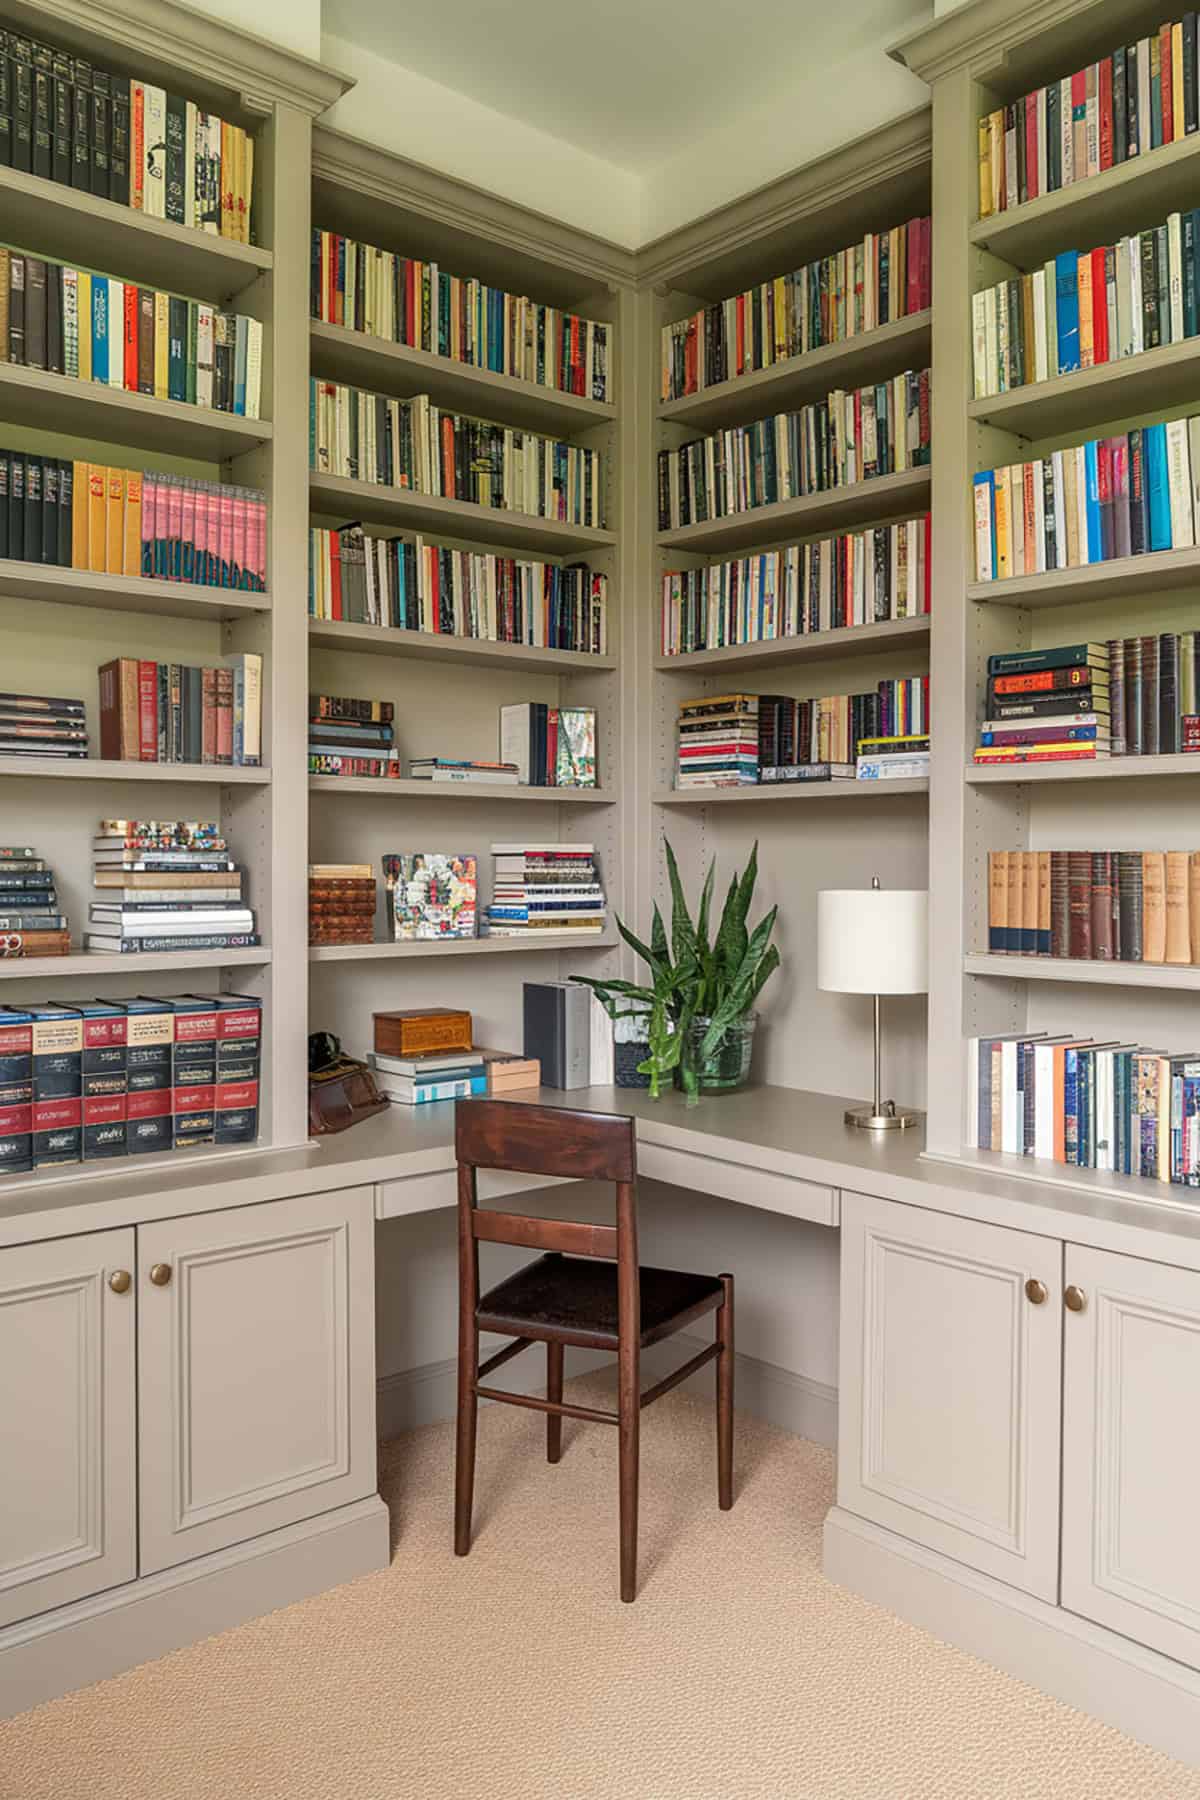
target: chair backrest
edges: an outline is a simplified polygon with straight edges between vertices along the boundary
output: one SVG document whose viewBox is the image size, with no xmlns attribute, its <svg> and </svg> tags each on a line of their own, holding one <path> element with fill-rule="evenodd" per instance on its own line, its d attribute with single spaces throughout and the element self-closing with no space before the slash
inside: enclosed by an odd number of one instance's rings
<svg viewBox="0 0 1200 1800">
<path fill-rule="evenodd" d="M 461 1242 L 484 1240 L 546 1250 L 622 1259 L 630 1255 L 636 1262 L 636 1121 L 623 1117 L 512 1101 L 479 1099 L 456 1103 L 456 1149 Z M 616 1183 L 617 1226 L 546 1219 L 536 1215 L 478 1208 L 475 1174 L 481 1168 L 581 1180 L 598 1179 Z"/>
</svg>

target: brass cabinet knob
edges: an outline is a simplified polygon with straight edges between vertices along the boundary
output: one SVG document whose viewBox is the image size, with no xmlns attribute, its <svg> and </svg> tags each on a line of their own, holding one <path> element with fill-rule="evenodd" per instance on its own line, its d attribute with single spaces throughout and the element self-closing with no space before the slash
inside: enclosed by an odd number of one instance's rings
<svg viewBox="0 0 1200 1800">
<path fill-rule="evenodd" d="M 1068 1310 L 1079 1314 L 1086 1308 L 1086 1294 L 1081 1288 L 1075 1285 L 1068 1285 L 1064 1293 L 1064 1302 Z"/>
<path fill-rule="evenodd" d="M 170 1283 L 172 1276 L 172 1269 L 170 1263 L 159 1263 L 152 1265 L 149 1272 L 149 1278 L 152 1284 L 163 1288 Z"/>
<path fill-rule="evenodd" d="M 108 1285 L 115 1294 L 124 1294 L 130 1289 L 132 1281 L 131 1273 L 124 1269 L 115 1269 L 108 1275 Z"/>
<path fill-rule="evenodd" d="M 1046 1301 L 1048 1294 L 1047 1286 L 1039 1279 L 1031 1277 L 1025 1283 L 1024 1291 L 1029 1303 L 1036 1305 L 1041 1305 Z"/>
</svg>

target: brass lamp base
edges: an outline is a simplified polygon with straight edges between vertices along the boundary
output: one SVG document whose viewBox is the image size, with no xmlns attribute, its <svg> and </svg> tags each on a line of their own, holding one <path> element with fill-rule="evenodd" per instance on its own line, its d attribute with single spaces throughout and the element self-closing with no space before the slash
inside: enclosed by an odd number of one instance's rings
<svg viewBox="0 0 1200 1800">
<path fill-rule="evenodd" d="M 918 1123 L 920 1115 L 916 1110 L 897 1108 L 894 1101 L 871 1103 L 847 1109 L 844 1114 L 844 1124 L 857 1128 L 872 1130 L 903 1130 Z"/>
</svg>

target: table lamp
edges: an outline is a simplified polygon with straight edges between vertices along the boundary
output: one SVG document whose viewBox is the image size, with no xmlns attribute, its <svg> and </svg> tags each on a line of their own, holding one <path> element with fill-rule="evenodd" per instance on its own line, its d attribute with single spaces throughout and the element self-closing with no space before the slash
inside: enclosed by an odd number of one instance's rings
<svg viewBox="0 0 1200 1800">
<path fill-rule="evenodd" d="M 928 895 L 926 890 L 882 890 L 877 876 L 868 890 L 826 890 L 818 893 L 818 987 L 825 991 L 873 995 L 874 1031 L 874 1082 L 872 1103 L 847 1109 L 843 1117 L 848 1125 L 873 1130 L 902 1129 L 914 1124 L 920 1115 L 881 1098 L 881 995 L 926 992 L 928 981 Z"/>
</svg>

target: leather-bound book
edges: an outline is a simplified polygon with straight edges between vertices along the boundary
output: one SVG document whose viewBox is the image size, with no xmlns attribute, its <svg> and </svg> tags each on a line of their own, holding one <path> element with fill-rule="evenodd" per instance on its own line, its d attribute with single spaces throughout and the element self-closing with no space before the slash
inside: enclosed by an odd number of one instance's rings
<svg viewBox="0 0 1200 1800">
<path fill-rule="evenodd" d="M 1066 957 L 1070 955 L 1069 886 L 1069 852 L 1057 850 L 1050 852 L 1050 903 L 1051 913 L 1050 936 L 1050 954 L 1054 957 Z"/>
<path fill-rule="evenodd" d="M 1116 853 L 1119 900 L 1119 921 L 1118 954 L 1121 961 L 1141 962 L 1142 958 L 1143 914 L 1143 854 L 1137 851 L 1121 851 Z"/>
<path fill-rule="evenodd" d="M 1091 853 L 1087 851 L 1069 851 L 1068 856 L 1069 900 L 1069 957 L 1088 961 L 1092 956 L 1091 927 Z"/>
<path fill-rule="evenodd" d="M 988 859 L 988 950 L 992 953 L 1006 953 L 1009 949 L 1008 912 L 1008 874 L 1010 851 L 990 851 Z"/>
<path fill-rule="evenodd" d="M 1113 937 L 1112 873 L 1112 854 L 1104 851 L 1091 852 L 1091 942 L 1093 960 L 1109 961 L 1114 959 L 1116 948 Z"/>
</svg>

